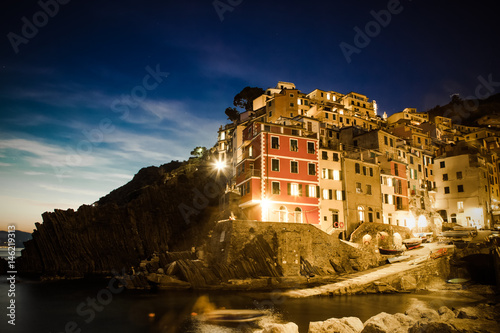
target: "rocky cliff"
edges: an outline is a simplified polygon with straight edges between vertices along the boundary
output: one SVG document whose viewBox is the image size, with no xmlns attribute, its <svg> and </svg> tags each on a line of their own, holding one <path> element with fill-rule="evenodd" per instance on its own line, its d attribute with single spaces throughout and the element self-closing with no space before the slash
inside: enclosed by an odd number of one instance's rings
<svg viewBox="0 0 500 333">
<path fill-rule="evenodd" d="M 79 277 L 90 275 L 107 275 L 114 271 L 128 270 L 155 253 L 189 248 L 197 243 L 211 228 L 211 223 L 219 219 L 218 198 L 223 189 L 224 180 L 212 172 L 208 155 L 206 155 L 186 162 L 173 162 L 157 167 L 150 167 L 140 170 L 129 183 L 115 190 L 92 205 L 83 205 L 76 211 L 72 210 L 47 212 L 42 215 L 43 223 L 36 223 L 33 239 L 25 243 L 25 249 L 17 262 L 21 272 L 52 276 Z"/>
</svg>

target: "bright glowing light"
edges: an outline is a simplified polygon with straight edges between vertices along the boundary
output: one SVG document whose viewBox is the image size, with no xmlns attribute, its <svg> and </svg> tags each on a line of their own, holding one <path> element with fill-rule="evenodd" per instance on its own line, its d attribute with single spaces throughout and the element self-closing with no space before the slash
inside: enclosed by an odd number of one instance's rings
<svg viewBox="0 0 500 333">
<path fill-rule="evenodd" d="M 267 199 L 268 198 L 263 198 L 260 203 L 262 211 L 262 221 L 268 221 L 269 219 L 269 209 L 271 205 L 271 200 Z"/>
<path fill-rule="evenodd" d="M 225 163 L 223 161 L 219 160 L 215 162 L 215 167 L 218 171 L 222 171 L 225 167 Z"/>
<path fill-rule="evenodd" d="M 423 228 L 427 227 L 428 223 L 427 220 L 424 215 L 420 215 L 418 219 L 418 228 Z"/>
<path fill-rule="evenodd" d="M 411 230 L 416 227 L 416 222 L 415 218 L 412 213 L 408 218 L 407 223 L 407 227 Z"/>
</svg>

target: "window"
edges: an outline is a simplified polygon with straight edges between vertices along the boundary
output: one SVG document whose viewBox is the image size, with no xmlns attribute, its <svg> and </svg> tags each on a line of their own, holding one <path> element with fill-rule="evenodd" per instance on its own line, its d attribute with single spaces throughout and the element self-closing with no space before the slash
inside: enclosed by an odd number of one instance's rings
<svg viewBox="0 0 500 333">
<path fill-rule="evenodd" d="M 279 160 L 277 159 L 272 159 L 272 165 L 271 167 L 272 171 L 279 171 Z"/>
<path fill-rule="evenodd" d="M 291 139 L 290 142 L 290 150 L 292 151 L 296 151 L 294 152 L 298 151 L 298 141 L 295 139 Z"/>
<path fill-rule="evenodd" d="M 332 197 L 332 190 L 327 189 L 323 189 L 322 193 L 322 197 L 324 200 L 328 200 L 330 199 L 331 201 Z"/>
<path fill-rule="evenodd" d="M 335 199 L 339 201 L 340 201 L 344 199 L 344 195 L 342 191 L 338 190 L 336 190 L 335 193 Z"/>
<path fill-rule="evenodd" d="M 366 194 L 371 195 L 372 193 L 371 189 L 371 185 L 368 185 L 367 183 L 366 188 Z"/>
<path fill-rule="evenodd" d="M 356 174 L 360 174 L 361 173 L 360 170 L 360 165 L 359 163 L 355 163 L 355 172 Z"/>
<path fill-rule="evenodd" d="M 390 139 L 390 146 L 393 147 L 394 147 L 393 139 L 391 137 Z"/>
<path fill-rule="evenodd" d="M 308 166 L 308 174 L 311 175 L 316 175 L 316 165 L 313 163 L 309 163 Z"/>
<path fill-rule="evenodd" d="M 463 212 L 464 208 L 463 205 L 463 201 L 459 201 L 458 203 L 457 201 L 457 208 L 459 212 Z"/>
<path fill-rule="evenodd" d="M 315 143 L 313 142 L 308 142 L 307 145 L 308 153 L 313 154 L 315 153 Z"/>
<path fill-rule="evenodd" d="M 364 214 L 364 208 L 362 206 L 358 206 L 358 216 L 359 222 L 364 222 L 365 219 Z"/>
<path fill-rule="evenodd" d="M 313 185 L 309 185 L 308 188 L 308 197 L 317 197 L 317 187 Z"/>
<path fill-rule="evenodd" d="M 462 179 L 462 172 L 460 171 L 456 173 L 457 179 Z"/>
<path fill-rule="evenodd" d="M 363 168 L 363 175 L 367 175 L 367 170 L 366 166 L 363 166 L 362 170 Z"/>
<path fill-rule="evenodd" d="M 444 192 L 445 194 L 449 194 L 450 192 L 450 191 L 449 187 L 444 187 Z"/>
<path fill-rule="evenodd" d="M 333 179 L 336 180 L 341 180 L 340 173 L 340 171 L 338 170 L 333 170 Z"/>
<path fill-rule="evenodd" d="M 280 182 L 274 182 L 273 180 L 272 185 L 272 194 L 280 195 L 279 194 L 281 193 L 280 188 Z"/>
<path fill-rule="evenodd" d="M 369 173 L 372 178 L 373 176 L 373 168 L 370 167 L 369 169 Z"/>
<path fill-rule="evenodd" d="M 445 161 L 441 161 L 440 164 L 440 168 L 445 168 Z"/>
<path fill-rule="evenodd" d="M 443 181 L 448 181 L 448 174 L 443 174 Z"/>
<path fill-rule="evenodd" d="M 293 183 L 289 184 L 289 195 L 293 195 L 296 196 L 300 195 L 300 189 L 299 184 Z"/>
<path fill-rule="evenodd" d="M 463 185 L 458 185 L 457 188 L 458 192 L 464 192 L 464 188 Z"/>
<path fill-rule="evenodd" d="M 302 217 L 303 213 L 302 215 L 302 209 L 298 207 L 296 207 L 294 212 L 295 214 L 295 223 L 301 223 L 303 222 Z"/>
<path fill-rule="evenodd" d="M 384 144 L 387 145 L 388 145 L 388 137 L 386 136 L 384 136 Z"/>
<path fill-rule="evenodd" d="M 338 227 L 339 218 L 339 214 L 338 210 L 334 210 L 333 212 L 332 210 L 332 215 L 333 225 L 334 227 Z"/>
<path fill-rule="evenodd" d="M 282 206 L 281 206 L 279 210 L 279 222 L 287 222 L 287 211 L 286 207 Z"/>
<path fill-rule="evenodd" d="M 394 174 L 395 176 L 399 176 L 399 166 L 396 164 L 394 164 Z"/>
<path fill-rule="evenodd" d="M 328 153 L 325 151 L 323 151 L 322 154 L 322 159 L 324 160 L 328 160 Z"/>
<path fill-rule="evenodd" d="M 372 208 L 369 208 L 368 211 L 368 220 L 369 222 L 373 222 L 373 212 Z"/>
<path fill-rule="evenodd" d="M 298 173 L 298 162 L 296 161 L 291 161 L 291 173 Z"/>
<path fill-rule="evenodd" d="M 362 187 L 361 183 L 357 182 L 356 183 L 356 193 L 362 193 L 362 189 L 361 185 Z"/>
<path fill-rule="evenodd" d="M 339 158 L 338 153 L 333 153 L 333 161 L 338 162 L 339 160 Z"/>
<path fill-rule="evenodd" d="M 279 149 L 279 138 L 277 137 L 272 137 L 271 139 L 272 145 L 271 145 L 273 149 Z"/>
</svg>

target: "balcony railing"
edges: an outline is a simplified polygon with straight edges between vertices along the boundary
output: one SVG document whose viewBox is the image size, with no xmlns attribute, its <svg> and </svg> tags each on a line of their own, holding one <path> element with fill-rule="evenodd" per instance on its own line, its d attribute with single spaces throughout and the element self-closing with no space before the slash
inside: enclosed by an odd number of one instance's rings
<svg viewBox="0 0 500 333">
<path fill-rule="evenodd" d="M 259 169 L 249 169 L 251 170 L 247 170 L 241 173 L 236 177 L 240 178 L 238 177 L 244 177 L 242 178 L 247 179 L 253 177 L 260 177 L 261 175 L 261 170 Z"/>
</svg>

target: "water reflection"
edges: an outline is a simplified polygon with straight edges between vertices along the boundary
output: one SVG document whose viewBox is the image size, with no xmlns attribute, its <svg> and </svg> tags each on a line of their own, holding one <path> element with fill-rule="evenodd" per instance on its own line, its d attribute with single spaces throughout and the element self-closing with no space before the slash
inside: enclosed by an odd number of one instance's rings
<svg viewBox="0 0 500 333">
<path fill-rule="evenodd" d="M 49 283 L 42 283 L 24 280 L 16 285 L 16 327 L 9 326 L 5 320 L 0 321 L 0 332 L 64 332 L 67 324 L 72 321 L 83 332 L 104 333 L 115 332 L 128 333 L 143 332 L 156 333 L 194 332 L 242 332 L 241 328 L 223 328 L 198 321 L 192 315 L 195 304 L 201 295 L 206 295 L 215 308 L 238 309 L 270 309 L 269 315 L 263 320 L 285 322 L 292 321 L 299 325 L 300 332 L 307 332 L 309 321 L 320 321 L 335 317 L 357 316 L 363 321 L 382 311 L 390 313 L 404 312 L 415 299 L 425 302 L 436 309 L 443 305 L 450 307 L 464 306 L 476 300 L 464 297 L 455 292 L 408 294 L 319 297 L 300 299 L 286 299 L 274 296 L 268 293 L 252 293 L 220 292 L 203 293 L 190 291 L 166 291 L 154 292 L 125 290 L 114 295 L 110 302 L 95 310 L 95 318 L 88 320 L 90 316 L 83 316 L 76 310 L 80 304 L 96 298 L 99 292 L 108 286 L 108 281 L 65 281 Z M 6 295 L 9 288 L 5 277 L 0 277 L 0 308 L 5 309 L 8 301 Z"/>
</svg>

